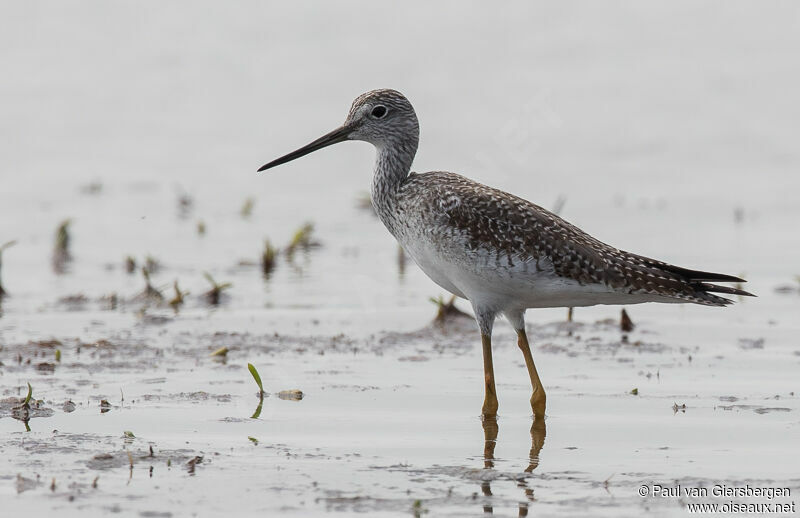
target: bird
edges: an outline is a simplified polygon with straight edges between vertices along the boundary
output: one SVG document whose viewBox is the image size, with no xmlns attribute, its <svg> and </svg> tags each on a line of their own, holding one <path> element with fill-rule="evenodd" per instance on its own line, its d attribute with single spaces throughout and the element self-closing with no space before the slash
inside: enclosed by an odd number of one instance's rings
<svg viewBox="0 0 800 518">
<path fill-rule="evenodd" d="M 480 331 L 484 369 L 484 400 L 480 415 L 485 419 L 496 419 L 498 408 L 492 353 L 492 332 L 496 317 L 503 315 L 515 329 L 532 387 L 531 405 L 534 421 L 545 419 L 546 394 L 532 355 L 525 328 L 525 310 L 532 308 L 591 306 L 601 304 L 625 305 L 649 302 L 698 304 L 708 306 L 727 306 L 734 301 L 717 294 L 754 296 L 746 291 L 714 283 L 744 283 L 743 279 L 730 275 L 688 269 L 615 248 L 595 238 L 551 212 L 527 200 L 451 172 L 437 171 L 422 173 L 410 172 L 419 144 L 419 122 L 413 106 L 404 95 L 393 89 L 374 89 L 355 98 L 343 125 L 302 147 L 258 168 L 259 173 L 337 143 L 351 140 L 371 143 L 376 151 L 371 190 L 372 205 L 380 220 L 424 273 L 440 287 L 470 302 Z"/>
</svg>

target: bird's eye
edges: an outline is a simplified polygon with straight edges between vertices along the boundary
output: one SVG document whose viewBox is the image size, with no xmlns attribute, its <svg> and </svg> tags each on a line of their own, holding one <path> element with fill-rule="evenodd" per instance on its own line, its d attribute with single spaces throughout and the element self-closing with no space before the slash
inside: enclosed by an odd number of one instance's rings
<svg viewBox="0 0 800 518">
<path fill-rule="evenodd" d="M 385 106 L 379 105 L 373 108 L 371 112 L 372 116 L 379 119 L 384 117 L 387 113 L 387 109 Z"/>
</svg>

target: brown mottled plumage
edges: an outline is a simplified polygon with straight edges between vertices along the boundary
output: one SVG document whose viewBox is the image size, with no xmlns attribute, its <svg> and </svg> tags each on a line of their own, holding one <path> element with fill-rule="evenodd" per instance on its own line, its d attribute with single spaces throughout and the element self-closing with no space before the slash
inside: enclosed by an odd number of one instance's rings
<svg viewBox="0 0 800 518">
<path fill-rule="evenodd" d="M 743 290 L 709 284 L 702 281 L 731 282 L 745 282 L 739 278 L 727 275 L 685 269 L 615 248 L 596 239 L 548 210 L 516 196 L 478 183 L 456 174 L 445 172 L 432 172 L 421 174 L 411 173 L 402 188 L 418 194 L 417 206 L 439 206 L 447 217 L 442 223 L 464 233 L 468 248 L 495 253 L 501 261 L 496 265 L 512 267 L 518 262 L 550 260 L 557 275 L 577 281 L 582 285 L 601 284 L 633 294 L 644 293 L 676 298 L 699 304 L 717 306 L 731 304 L 730 300 L 711 294 L 714 292 L 746 296 L 751 295 Z"/>
</svg>

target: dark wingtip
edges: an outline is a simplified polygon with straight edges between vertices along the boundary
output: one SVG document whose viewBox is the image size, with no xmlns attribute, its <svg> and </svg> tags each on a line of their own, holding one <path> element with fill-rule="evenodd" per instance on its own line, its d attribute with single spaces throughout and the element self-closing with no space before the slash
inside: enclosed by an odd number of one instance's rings
<svg viewBox="0 0 800 518">
<path fill-rule="evenodd" d="M 713 284 L 701 283 L 699 289 L 704 292 L 721 293 L 725 294 L 743 296 L 756 297 L 756 295 L 740 289 L 725 286 L 721 286 Z"/>
</svg>

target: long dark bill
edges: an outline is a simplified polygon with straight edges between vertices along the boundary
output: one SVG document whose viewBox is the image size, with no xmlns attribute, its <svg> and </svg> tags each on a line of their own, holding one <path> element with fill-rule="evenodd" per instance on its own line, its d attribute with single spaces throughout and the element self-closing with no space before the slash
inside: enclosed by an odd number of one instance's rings
<svg viewBox="0 0 800 518">
<path fill-rule="evenodd" d="M 321 137 L 301 148 L 262 166 L 258 170 L 258 172 L 283 164 L 301 157 L 328 146 L 347 140 L 352 128 L 346 126 L 342 126 Z"/>
</svg>

